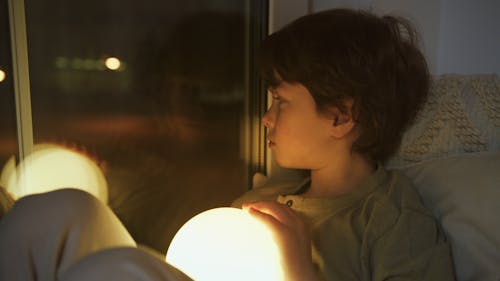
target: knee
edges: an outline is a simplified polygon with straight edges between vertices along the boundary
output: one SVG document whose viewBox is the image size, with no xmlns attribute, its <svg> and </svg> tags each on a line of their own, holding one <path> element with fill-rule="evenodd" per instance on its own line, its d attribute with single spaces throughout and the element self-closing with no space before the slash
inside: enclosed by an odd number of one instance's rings
<svg viewBox="0 0 500 281">
<path fill-rule="evenodd" d="M 92 195 L 84 191 L 78 189 L 66 188 L 39 194 L 31 195 L 21 198 L 19 201 L 20 204 L 32 205 L 37 206 L 49 206 L 53 205 L 58 207 L 56 208 L 60 210 L 71 209 L 87 208 L 100 204 L 97 199 Z"/>
<path fill-rule="evenodd" d="M 54 223 L 54 220 L 80 220 L 93 215 L 100 209 L 105 208 L 102 203 L 89 193 L 76 189 L 62 189 L 45 193 L 31 195 L 20 198 L 14 205 L 12 209 L 5 218 L 11 220 L 18 222 L 30 222 L 35 224 L 40 223 Z"/>
<path fill-rule="evenodd" d="M 65 189 L 61 189 L 41 194 L 39 194 L 37 199 L 47 205 L 55 204 L 59 210 L 91 209 L 102 204 L 98 199 L 89 193 L 78 189 L 67 188 Z"/>
</svg>

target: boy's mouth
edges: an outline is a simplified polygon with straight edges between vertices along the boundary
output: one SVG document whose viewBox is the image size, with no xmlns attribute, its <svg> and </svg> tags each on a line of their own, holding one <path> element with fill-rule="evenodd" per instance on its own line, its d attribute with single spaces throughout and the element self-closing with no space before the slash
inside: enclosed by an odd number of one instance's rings
<svg viewBox="0 0 500 281">
<path fill-rule="evenodd" d="M 275 146 L 276 145 L 275 142 L 271 141 L 273 140 L 268 139 L 267 142 L 269 148 L 271 148 Z"/>
</svg>

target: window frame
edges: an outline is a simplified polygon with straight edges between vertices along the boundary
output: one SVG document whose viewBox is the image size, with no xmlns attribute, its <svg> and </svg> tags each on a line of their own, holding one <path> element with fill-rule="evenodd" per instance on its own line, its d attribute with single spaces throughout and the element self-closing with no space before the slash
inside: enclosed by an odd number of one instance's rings
<svg viewBox="0 0 500 281">
<path fill-rule="evenodd" d="M 14 88 L 15 103 L 16 109 L 17 134 L 18 142 L 19 160 L 22 160 L 33 151 L 33 132 L 32 123 L 31 100 L 29 74 L 28 51 L 27 45 L 26 26 L 24 1 L 12 0 L 8 0 L 10 39 L 11 43 L 12 65 L 12 77 Z"/>
</svg>

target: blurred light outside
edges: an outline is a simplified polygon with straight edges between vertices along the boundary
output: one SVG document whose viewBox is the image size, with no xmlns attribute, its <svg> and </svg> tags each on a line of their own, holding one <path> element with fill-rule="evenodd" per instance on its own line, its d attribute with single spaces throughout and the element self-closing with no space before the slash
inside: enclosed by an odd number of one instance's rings
<svg viewBox="0 0 500 281">
<path fill-rule="evenodd" d="M 110 57 L 105 59 L 105 65 L 108 69 L 113 70 L 117 70 L 119 69 L 121 65 L 121 61 L 118 58 L 114 57 Z"/>
</svg>

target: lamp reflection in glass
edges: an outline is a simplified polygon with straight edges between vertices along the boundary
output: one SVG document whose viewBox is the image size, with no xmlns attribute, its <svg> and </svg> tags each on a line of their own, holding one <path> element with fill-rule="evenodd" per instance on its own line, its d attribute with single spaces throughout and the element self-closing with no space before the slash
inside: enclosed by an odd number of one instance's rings
<svg viewBox="0 0 500 281">
<path fill-rule="evenodd" d="M 166 261 L 182 271 L 194 280 L 200 281 L 215 280 L 219 281 L 226 280 L 272 281 L 283 280 L 283 272 L 281 267 L 279 249 L 272 237 L 271 231 L 264 225 L 245 211 L 235 208 L 224 207 L 213 209 L 200 213 L 183 225 L 174 237 L 169 247 L 166 257 Z"/>
<path fill-rule="evenodd" d="M 108 198 L 108 189 L 106 180 L 101 170 L 93 160 L 81 153 L 61 146 L 50 144 L 38 144 L 34 146 L 33 152 L 16 166 L 14 157 L 10 158 L 4 166 L 0 178 L 0 183 L 16 200 L 26 195 L 46 192 L 63 188 L 74 188 L 86 191 L 102 201 L 106 205 Z"/>
</svg>

